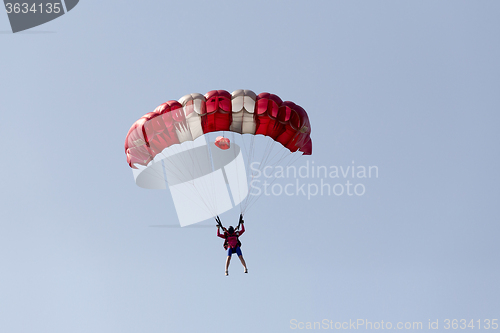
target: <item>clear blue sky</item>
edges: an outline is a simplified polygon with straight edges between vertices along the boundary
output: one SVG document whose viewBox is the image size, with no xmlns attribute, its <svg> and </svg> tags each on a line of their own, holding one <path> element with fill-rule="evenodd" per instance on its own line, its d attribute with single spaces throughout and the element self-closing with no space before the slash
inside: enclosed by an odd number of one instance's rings
<svg viewBox="0 0 500 333">
<path fill-rule="evenodd" d="M 424 322 L 439 320 L 441 330 L 445 319 L 500 319 L 499 231 L 500 55 L 500 3 L 496 1 L 147 1 L 135 2 L 82 0 L 70 13 L 24 33 L 11 34 L 6 13 L 0 15 L 0 128 L 2 136 L 0 209 L 0 328 L 7 333 L 196 332 L 285 332 L 292 331 L 289 320 L 342 322 L 360 319 L 376 322 Z M 155 228 L 150 225 L 177 223 L 169 191 L 143 190 L 135 185 L 123 151 L 124 137 L 133 122 L 163 102 L 194 92 L 205 93 L 212 89 L 269 91 L 303 106 L 311 117 L 314 154 L 297 162 L 298 167 L 308 162 L 328 166 L 378 166 L 379 177 L 360 181 L 367 187 L 364 196 L 271 196 L 262 198 L 246 216 L 247 233 L 241 238 L 250 273 L 246 275 L 234 257 L 229 278 L 224 276 L 225 254 L 213 228 Z M 237 216 L 235 212 L 221 216 L 225 222 Z"/>
</svg>

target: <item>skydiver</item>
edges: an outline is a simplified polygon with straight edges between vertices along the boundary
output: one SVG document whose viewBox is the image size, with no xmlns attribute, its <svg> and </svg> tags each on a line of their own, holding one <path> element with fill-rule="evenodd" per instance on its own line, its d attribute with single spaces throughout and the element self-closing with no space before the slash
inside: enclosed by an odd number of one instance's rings
<svg viewBox="0 0 500 333">
<path fill-rule="evenodd" d="M 228 276 L 228 269 L 230 262 L 232 254 L 235 253 L 237 254 L 244 268 L 244 273 L 248 273 L 248 270 L 240 248 L 241 244 L 239 237 L 245 232 L 244 221 L 241 213 L 238 225 L 236 229 L 231 226 L 227 229 L 223 227 L 219 217 L 216 218 L 217 224 L 217 236 L 225 239 L 224 247 L 227 251 L 227 256 L 225 268 L 225 275 Z M 223 228 L 224 234 L 220 234 L 220 228 Z M 241 224 L 241 231 L 238 230 L 240 227 Z"/>
</svg>

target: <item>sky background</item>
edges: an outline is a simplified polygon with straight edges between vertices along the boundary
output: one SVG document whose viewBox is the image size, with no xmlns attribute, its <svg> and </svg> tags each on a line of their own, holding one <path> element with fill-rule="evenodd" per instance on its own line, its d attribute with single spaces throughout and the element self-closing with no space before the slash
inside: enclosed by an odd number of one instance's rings
<svg viewBox="0 0 500 333">
<path fill-rule="evenodd" d="M 426 331 L 429 320 L 438 321 L 441 330 L 445 319 L 500 319 L 499 217 L 500 34 L 499 1 L 115 1 L 82 0 L 69 14 L 23 33 L 11 34 L 7 14 L 0 14 L 0 130 L 2 135 L 0 211 L 0 327 L 2 332 L 73 332 L 289 332 L 293 318 L 300 322 L 366 320 L 373 322 L 422 322 Z M 247 233 L 240 238 L 250 274 L 246 274 L 234 256 L 229 277 L 224 276 L 225 253 L 214 228 L 162 228 L 150 226 L 178 224 L 170 192 L 137 188 L 123 150 L 124 138 L 133 122 L 162 103 L 195 92 L 204 93 L 216 89 L 272 92 L 307 109 L 312 125 L 313 155 L 299 160 L 296 167 L 311 163 L 328 166 L 378 166 L 379 178 L 358 180 L 367 187 L 364 196 L 272 196 L 261 198 L 246 215 Z M 233 211 L 221 216 L 227 224 L 238 215 Z M 346 180 L 328 179 L 331 184 Z"/>
</svg>

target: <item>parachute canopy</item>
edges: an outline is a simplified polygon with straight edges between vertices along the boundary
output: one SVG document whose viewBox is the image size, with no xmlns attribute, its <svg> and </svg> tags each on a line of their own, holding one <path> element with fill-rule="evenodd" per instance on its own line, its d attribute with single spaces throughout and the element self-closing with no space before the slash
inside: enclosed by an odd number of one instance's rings
<svg viewBox="0 0 500 333">
<path fill-rule="evenodd" d="M 290 101 L 283 102 L 278 96 L 268 93 L 262 93 L 258 95 L 249 90 L 236 90 L 231 94 L 224 90 L 213 90 L 204 95 L 196 93 L 184 96 L 178 101 L 169 101 L 160 105 L 152 112 L 146 114 L 133 124 L 128 133 L 125 142 L 125 150 L 129 167 L 136 168 L 135 164 L 147 166 L 150 161 L 165 148 L 187 141 L 192 141 L 207 133 L 219 131 L 229 131 L 243 134 L 262 135 L 267 136 L 280 143 L 291 152 L 300 151 L 305 155 L 312 154 L 311 128 L 307 114 L 303 108 Z"/>
<path fill-rule="evenodd" d="M 256 94 L 249 90 L 237 90 L 232 93 L 222 90 L 213 90 L 204 95 L 195 93 L 187 95 L 176 101 L 169 101 L 160 105 L 152 112 L 146 114 L 134 123 L 128 132 L 125 142 L 127 161 L 133 172 L 136 184 L 141 187 L 149 189 L 170 189 L 179 220 L 182 226 L 199 222 L 239 206 L 241 214 L 258 199 L 259 194 L 252 195 L 251 190 L 258 181 L 256 181 L 264 171 L 277 166 L 289 156 L 298 157 L 312 154 L 311 127 L 307 114 L 303 108 L 289 101 L 283 102 L 278 96 L 268 93 Z"/>
</svg>

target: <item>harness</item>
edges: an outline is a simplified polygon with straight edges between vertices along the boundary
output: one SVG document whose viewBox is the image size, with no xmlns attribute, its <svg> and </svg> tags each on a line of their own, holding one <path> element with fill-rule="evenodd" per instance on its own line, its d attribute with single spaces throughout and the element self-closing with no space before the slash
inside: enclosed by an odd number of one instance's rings
<svg viewBox="0 0 500 333">
<path fill-rule="evenodd" d="M 224 235 L 225 239 L 223 246 L 225 250 L 227 250 L 229 246 L 228 242 L 228 238 L 231 237 L 236 237 L 237 241 L 237 243 L 236 247 L 241 247 L 241 243 L 239 239 L 239 234 L 237 234 L 237 230 L 238 230 L 241 224 L 242 220 L 242 216 L 240 214 L 240 220 L 237 227 L 235 229 L 234 233 L 230 235 L 226 228 L 224 227 L 223 226 L 221 222 L 219 217 L 217 216 L 215 219 L 217 223 L 217 226 L 221 227 L 224 231 Z"/>
<path fill-rule="evenodd" d="M 223 246 L 225 250 L 227 250 L 229 246 L 228 242 L 228 238 L 231 237 L 236 237 L 237 241 L 237 243 L 236 247 L 241 247 L 241 243 L 239 239 L 239 235 L 235 233 L 237 232 L 236 231 L 232 234 L 230 235 L 226 230 L 224 233 L 225 240 Z"/>
</svg>

